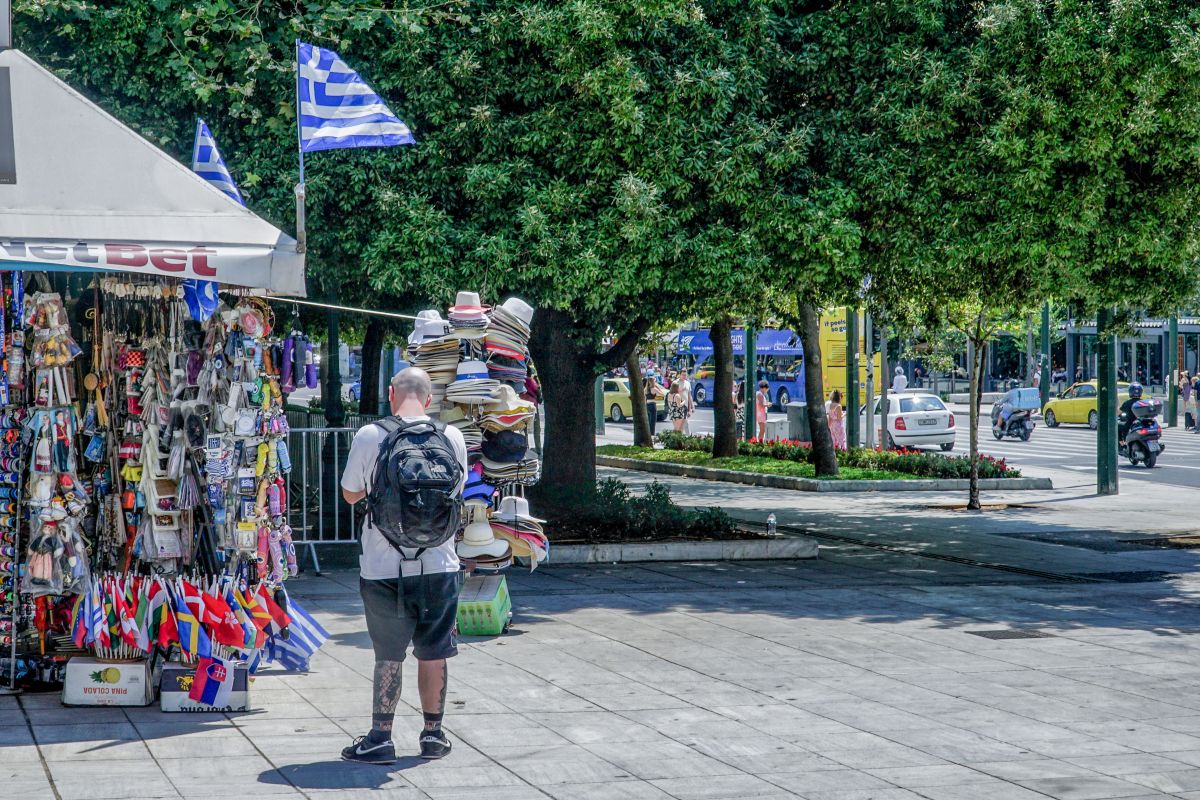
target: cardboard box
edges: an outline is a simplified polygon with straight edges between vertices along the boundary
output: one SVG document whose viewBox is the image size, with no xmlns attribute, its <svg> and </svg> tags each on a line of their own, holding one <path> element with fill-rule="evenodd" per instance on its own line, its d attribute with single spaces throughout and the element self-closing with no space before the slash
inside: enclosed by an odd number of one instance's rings
<svg viewBox="0 0 1200 800">
<path fill-rule="evenodd" d="M 498 635 L 506 630 L 511 619 L 511 600 L 504 576 L 472 576 L 467 578 L 460 593 L 457 614 L 457 624 L 459 633 L 463 635 Z"/>
<path fill-rule="evenodd" d="M 173 662 L 165 665 L 163 669 L 160 684 L 160 709 L 164 712 L 201 712 L 246 711 L 250 709 L 249 694 L 249 676 L 248 667 L 244 664 L 234 664 L 234 680 L 233 691 L 228 705 L 220 707 L 199 703 L 188 697 L 195 674 L 195 667 Z"/>
<path fill-rule="evenodd" d="M 74 657 L 66 665 L 62 698 L 62 704 L 69 706 L 148 706 L 154 701 L 154 683 L 151 663 L 146 660 L 122 663 L 104 663 L 92 657 Z"/>
</svg>

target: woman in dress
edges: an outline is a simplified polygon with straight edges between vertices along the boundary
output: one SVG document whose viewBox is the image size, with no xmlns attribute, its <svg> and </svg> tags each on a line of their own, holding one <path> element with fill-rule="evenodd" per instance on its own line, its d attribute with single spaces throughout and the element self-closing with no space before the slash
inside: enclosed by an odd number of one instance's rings
<svg viewBox="0 0 1200 800">
<path fill-rule="evenodd" d="M 667 407 L 668 417 L 672 422 L 675 432 L 682 433 L 687 415 L 687 403 L 683 393 L 681 381 L 677 380 L 671 384 L 671 391 L 667 397 Z"/>
<path fill-rule="evenodd" d="M 755 396 L 755 410 L 757 430 L 757 438 L 761 441 L 766 439 L 767 410 L 770 406 L 769 383 L 765 380 L 761 380 L 758 385 L 758 389 Z"/>
<path fill-rule="evenodd" d="M 829 429 L 835 450 L 847 450 L 847 443 L 844 419 L 844 411 L 841 404 L 841 395 L 839 390 L 835 389 L 831 393 L 830 397 L 826 404 L 826 411 Z"/>
</svg>

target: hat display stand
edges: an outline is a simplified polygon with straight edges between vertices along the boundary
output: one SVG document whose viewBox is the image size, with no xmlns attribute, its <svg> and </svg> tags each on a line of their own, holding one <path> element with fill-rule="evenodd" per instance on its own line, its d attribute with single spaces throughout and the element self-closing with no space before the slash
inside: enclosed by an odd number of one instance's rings
<svg viewBox="0 0 1200 800">
<path fill-rule="evenodd" d="M 549 543 L 537 522 L 506 523 L 496 519 L 496 505 L 512 495 L 524 501 L 524 487 L 536 483 L 540 477 L 540 461 L 527 438 L 537 405 L 521 398 L 529 371 L 529 339 L 533 308 L 516 297 L 489 308 L 476 291 L 459 291 L 444 320 L 439 310 L 421 311 L 409 339 L 411 363 L 429 372 L 434 395 L 429 414 L 460 430 L 467 446 L 470 471 L 464 491 L 465 508 L 463 529 L 455 546 L 468 577 L 460 596 L 458 624 L 462 633 L 495 635 L 507 629 L 512 611 L 504 573 L 517 558 L 534 569 L 549 558 Z"/>
<path fill-rule="evenodd" d="M 195 289 L 181 280 L 122 273 L 95 273 L 81 289 L 78 280 L 0 271 L 0 682 L 6 690 L 64 685 L 64 703 L 107 703 L 73 690 L 90 681 L 102 687 L 128 673 L 123 664 L 144 665 L 148 677 L 154 662 L 176 661 L 185 667 L 212 659 L 227 662 L 231 672 L 276 659 L 288 669 L 302 669 L 327 635 L 286 594 L 283 581 L 299 572 L 288 517 L 287 479 L 291 469 L 283 391 L 318 383 L 311 343 L 295 327 L 281 338 L 270 303 L 244 288 L 221 294 L 206 288 L 212 308 L 197 309 Z M 315 635 L 288 645 L 287 628 L 302 614 Z M 85 669 L 90 664 L 112 664 L 118 667 Z M 97 697 L 121 694 L 96 690 Z"/>
</svg>

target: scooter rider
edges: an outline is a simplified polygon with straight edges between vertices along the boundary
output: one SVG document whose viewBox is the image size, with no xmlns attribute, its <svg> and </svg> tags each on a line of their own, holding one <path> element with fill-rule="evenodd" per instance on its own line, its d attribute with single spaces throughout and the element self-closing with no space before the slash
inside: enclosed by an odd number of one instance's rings
<svg viewBox="0 0 1200 800">
<path fill-rule="evenodd" d="M 1125 443 L 1126 436 L 1133 420 L 1132 405 L 1142 398 L 1143 388 L 1141 384 L 1134 382 L 1129 385 L 1128 392 L 1129 398 L 1121 404 L 1119 412 L 1119 430 L 1118 437 L 1121 444 Z"/>
</svg>

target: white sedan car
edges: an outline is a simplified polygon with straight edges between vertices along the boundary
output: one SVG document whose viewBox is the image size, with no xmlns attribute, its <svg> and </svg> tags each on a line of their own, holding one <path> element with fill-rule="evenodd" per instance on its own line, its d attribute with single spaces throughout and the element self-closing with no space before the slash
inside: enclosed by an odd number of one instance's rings
<svg viewBox="0 0 1200 800">
<path fill-rule="evenodd" d="M 938 396 L 918 391 L 907 391 L 899 394 L 889 393 L 890 405 L 888 419 L 888 426 L 893 442 L 899 447 L 914 447 L 935 444 L 948 453 L 954 447 L 956 432 L 954 416 Z M 875 398 L 873 411 L 875 417 L 873 429 L 877 438 L 880 428 L 880 410 L 881 398 Z M 861 408 L 859 429 L 865 441 L 866 407 Z"/>
</svg>

